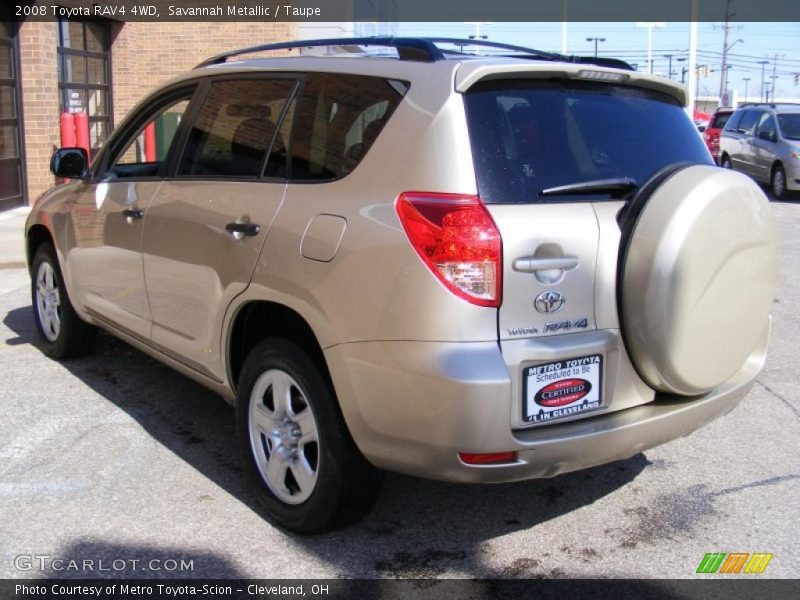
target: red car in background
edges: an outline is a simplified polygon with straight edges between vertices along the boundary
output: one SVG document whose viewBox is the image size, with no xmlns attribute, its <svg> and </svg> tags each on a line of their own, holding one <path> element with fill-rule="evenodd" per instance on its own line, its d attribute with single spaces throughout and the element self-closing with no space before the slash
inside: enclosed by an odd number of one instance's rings
<svg viewBox="0 0 800 600">
<path fill-rule="evenodd" d="M 719 140 L 720 134 L 726 123 L 735 110 L 734 108 L 719 108 L 713 115 L 703 134 L 704 140 L 715 162 L 719 165 Z"/>
</svg>

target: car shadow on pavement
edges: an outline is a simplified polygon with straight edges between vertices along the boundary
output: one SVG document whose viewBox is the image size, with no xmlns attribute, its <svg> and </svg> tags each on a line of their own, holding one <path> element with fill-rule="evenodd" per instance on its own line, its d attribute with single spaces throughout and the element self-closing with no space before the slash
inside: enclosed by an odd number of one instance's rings
<svg viewBox="0 0 800 600">
<path fill-rule="evenodd" d="M 456 571 L 475 577 L 569 577 L 559 569 L 541 570 L 539 556 L 515 561 L 499 570 L 488 566 L 482 542 L 528 529 L 591 504 L 632 482 L 649 463 L 642 453 L 626 460 L 549 479 L 506 484 L 483 485 L 449 484 L 387 473 L 377 505 L 364 520 L 346 529 L 310 538 L 288 534 L 295 546 L 329 564 L 343 577 L 426 578 Z M 260 513 L 257 501 L 247 487 L 235 438 L 234 410 L 212 392 L 102 331 L 92 356 L 62 362 L 63 366 L 90 388 L 136 420 L 149 435 L 252 510 Z M 10 310 L 3 321 L 18 337 L 8 341 L 8 345 L 38 345 L 30 306 Z M 590 563 L 594 552 L 588 539 L 585 548 L 576 548 Z M 204 571 L 195 577 L 215 576 Z"/>
</svg>

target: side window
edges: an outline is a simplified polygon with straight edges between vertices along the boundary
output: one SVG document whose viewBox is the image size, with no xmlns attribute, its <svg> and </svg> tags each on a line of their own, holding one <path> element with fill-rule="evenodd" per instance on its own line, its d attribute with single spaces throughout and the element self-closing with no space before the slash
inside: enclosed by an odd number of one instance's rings
<svg viewBox="0 0 800 600">
<path fill-rule="evenodd" d="M 283 176 L 286 162 L 286 130 L 283 126 L 279 131 L 277 123 L 297 83 L 292 79 L 258 79 L 213 81 L 193 124 L 178 171 L 178 176 L 225 177 L 259 177 L 264 168 L 269 176 Z M 271 146 L 272 150 L 269 162 L 265 167 L 265 155 Z"/>
<path fill-rule="evenodd" d="M 737 111 L 730 117 L 725 125 L 724 130 L 727 131 L 738 131 L 738 126 L 741 120 L 744 111 Z"/>
<path fill-rule="evenodd" d="M 776 120 L 772 115 L 768 113 L 764 113 L 759 121 L 757 132 L 759 136 L 763 133 L 769 134 L 770 138 L 774 138 L 777 134 Z"/>
<path fill-rule="evenodd" d="M 179 125 L 185 114 L 193 89 L 172 98 L 135 133 L 129 140 L 122 142 L 120 152 L 113 158 L 110 173 L 116 178 L 157 176 L 162 163 L 166 157 L 172 144 Z"/>
<path fill-rule="evenodd" d="M 309 74 L 299 106 L 291 154 L 291 179 L 296 180 L 329 180 L 344 177 L 355 168 L 375 141 L 407 90 L 407 84 L 375 77 L 353 75 Z"/>
<path fill-rule="evenodd" d="M 759 111 L 752 110 L 748 111 L 745 111 L 737 128 L 737 132 L 752 135 L 754 130 L 755 125 L 759 117 L 762 113 Z"/>
</svg>

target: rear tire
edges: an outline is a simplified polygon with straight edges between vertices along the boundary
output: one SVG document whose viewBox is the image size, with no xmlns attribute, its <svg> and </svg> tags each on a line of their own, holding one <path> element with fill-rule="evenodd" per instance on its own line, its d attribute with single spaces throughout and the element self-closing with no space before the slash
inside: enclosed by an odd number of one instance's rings
<svg viewBox="0 0 800 600">
<path fill-rule="evenodd" d="M 344 526 L 363 517 L 375 503 L 381 486 L 382 474 L 363 457 L 351 437 L 341 414 L 332 388 L 318 368 L 298 346 L 282 338 L 268 338 L 255 346 L 245 361 L 237 390 L 237 423 L 240 445 L 246 472 L 269 519 L 280 526 L 297 533 L 314 534 Z"/>
<path fill-rule="evenodd" d="M 786 176 L 785 171 L 781 164 L 773 166 L 770 183 L 771 190 L 774 197 L 780 200 L 785 199 L 788 194 L 786 183 Z"/>
<path fill-rule="evenodd" d="M 64 359 L 86 355 L 92 350 L 97 334 L 97 329 L 81 319 L 75 311 L 68 296 L 64 281 L 53 246 L 49 243 L 43 243 L 37 250 L 34 256 L 31 273 L 32 306 L 37 330 L 41 341 L 41 348 L 47 356 L 58 359 Z"/>
</svg>

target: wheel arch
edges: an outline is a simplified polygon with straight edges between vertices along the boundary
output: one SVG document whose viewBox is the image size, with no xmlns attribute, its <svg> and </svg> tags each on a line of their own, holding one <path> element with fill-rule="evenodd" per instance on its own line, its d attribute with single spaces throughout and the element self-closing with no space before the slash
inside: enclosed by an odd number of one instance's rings
<svg viewBox="0 0 800 600">
<path fill-rule="evenodd" d="M 30 227 L 27 232 L 26 241 L 27 263 L 30 270 L 35 254 L 39 247 L 45 243 L 49 243 L 54 245 L 54 238 L 51 232 L 45 225 L 37 223 Z"/>
<path fill-rule="evenodd" d="M 298 345 L 319 369 L 328 384 L 333 388 L 332 380 L 322 348 L 313 330 L 305 318 L 291 308 L 276 302 L 256 300 L 247 302 L 238 308 L 230 324 L 226 352 L 229 382 L 234 391 L 238 385 L 239 376 L 247 356 L 255 345 L 266 337 L 282 337 Z"/>
</svg>

